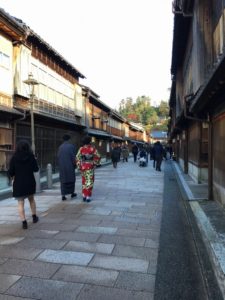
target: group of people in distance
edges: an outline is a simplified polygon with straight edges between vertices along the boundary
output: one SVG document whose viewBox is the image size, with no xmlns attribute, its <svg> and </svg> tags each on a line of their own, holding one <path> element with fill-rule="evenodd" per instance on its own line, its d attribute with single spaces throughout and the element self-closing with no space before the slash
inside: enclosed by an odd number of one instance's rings
<svg viewBox="0 0 225 300">
<path fill-rule="evenodd" d="M 129 152 L 129 150 L 126 144 L 122 144 L 122 146 L 116 143 L 115 142 L 111 150 L 111 156 L 112 164 L 114 168 L 117 168 L 117 163 L 121 160 L 121 156 L 123 162 L 128 162 Z"/>
<path fill-rule="evenodd" d="M 142 144 L 138 146 L 135 142 L 131 149 L 133 156 L 134 162 L 139 161 L 139 166 L 142 167 L 147 166 L 148 162 L 148 158 L 150 154 L 150 159 L 153 160 L 153 166 L 156 170 L 157 171 L 161 171 L 161 164 L 164 157 L 166 158 L 166 152 L 170 150 L 164 148 L 160 142 L 161 141 L 157 141 L 151 146 L 147 143 L 142 145 Z M 113 166 L 115 169 L 117 167 L 117 163 L 121 160 L 121 155 L 123 159 L 123 161 L 128 161 L 129 154 L 129 150 L 127 146 L 125 145 L 120 146 L 119 144 L 115 143 L 112 149 L 111 154 L 111 158 Z M 171 151 L 170 153 L 170 159 L 171 157 Z"/>
<path fill-rule="evenodd" d="M 84 202 L 90 202 L 94 183 L 94 170 L 99 164 L 101 159 L 100 155 L 95 147 L 91 142 L 91 137 L 86 135 L 83 139 L 83 143 L 76 153 L 76 149 L 73 143 L 72 144 L 70 135 L 66 134 L 63 137 L 63 143 L 59 146 L 57 155 L 58 159 L 59 173 L 62 201 L 68 200 L 67 199 L 66 195 L 71 194 L 71 199 L 76 197 L 75 188 L 76 176 L 75 169 L 78 168 L 82 177 L 82 196 Z M 13 191 L 13 197 L 18 200 L 18 209 L 20 218 L 22 222 L 22 228 L 27 230 L 28 226 L 25 214 L 24 203 L 25 199 L 28 198 L 32 215 L 32 219 L 33 223 L 37 223 L 40 220 L 36 213 L 36 203 L 34 197 L 36 189 L 36 183 L 34 173 L 39 171 L 37 160 L 29 144 L 26 140 L 20 140 L 17 145 L 16 150 L 10 161 L 8 174 L 12 181 Z M 144 161 L 147 166 L 148 160 L 148 154 L 153 161 L 153 167 L 155 167 L 157 171 L 161 171 L 161 165 L 165 151 L 161 143 L 157 141 L 152 148 L 148 144 L 140 146 L 134 143 L 131 150 L 133 154 L 134 162 L 139 158 L 140 163 Z M 111 158 L 114 169 L 115 167 L 116 169 L 118 161 L 128 162 L 129 150 L 126 144 L 118 145 L 120 144 L 114 144 L 111 151 Z M 139 166 L 146 166 L 143 164 Z"/>
<path fill-rule="evenodd" d="M 62 201 L 67 200 L 66 195 L 70 194 L 72 198 L 76 197 L 75 189 L 76 175 L 75 171 L 76 167 L 80 170 L 82 177 L 82 194 L 84 202 L 91 202 L 92 191 L 94 183 L 94 172 L 95 168 L 99 163 L 101 158 L 96 148 L 92 145 L 90 136 L 85 136 L 83 140 L 83 145 L 81 146 L 76 155 L 76 148 L 70 141 L 71 137 L 67 134 L 63 136 L 63 142 L 60 146 L 57 154 L 58 158 L 60 183 L 61 189 Z M 18 209 L 20 218 L 22 222 L 22 228 L 27 230 L 28 226 L 25 214 L 24 203 L 25 199 L 28 198 L 32 215 L 33 223 L 37 223 L 40 220 L 36 213 L 36 203 L 34 197 L 36 189 L 36 183 L 34 173 L 39 171 L 37 160 L 31 149 L 30 144 L 25 140 L 20 140 L 17 145 L 16 150 L 10 161 L 8 172 L 8 174 L 12 181 L 13 192 L 12 193 L 14 198 L 18 200 Z"/>
</svg>

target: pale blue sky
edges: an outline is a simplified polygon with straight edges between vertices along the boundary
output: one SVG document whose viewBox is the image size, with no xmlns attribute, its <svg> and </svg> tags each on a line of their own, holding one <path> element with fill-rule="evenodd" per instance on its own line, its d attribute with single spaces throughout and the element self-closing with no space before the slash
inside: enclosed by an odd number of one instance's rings
<svg viewBox="0 0 225 300">
<path fill-rule="evenodd" d="M 97 93 L 102 101 L 114 108 L 118 105 L 121 99 L 128 97 L 149 96 L 154 104 L 162 100 L 168 100 L 169 95 L 168 90 L 171 85 L 170 75 L 173 21 L 172 7 L 171 0 L 65 0 L 61 1 L 41 0 L 36 1 L 30 0 L 0 0 L 0 7 L 10 14 L 21 19 L 84 75 L 88 78 L 80 81 Z"/>
</svg>

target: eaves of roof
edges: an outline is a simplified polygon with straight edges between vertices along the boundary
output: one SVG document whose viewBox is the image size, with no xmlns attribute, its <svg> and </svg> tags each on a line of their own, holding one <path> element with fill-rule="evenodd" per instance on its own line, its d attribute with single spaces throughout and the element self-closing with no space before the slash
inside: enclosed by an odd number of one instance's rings
<svg viewBox="0 0 225 300">
<path fill-rule="evenodd" d="M 26 33 L 26 29 L 20 24 L 11 16 L 1 8 L 0 9 L 0 29 L 7 34 L 12 37 L 13 40 L 21 40 L 21 38 L 25 37 Z"/>
<path fill-rule="evenodd" d="M 112 109 L 110 113 L 111 113 L 111 116 L 118 120 L 124 122 L 122 123 L 126 122 L 126 119 L 114 110 Z"/>
<path fill-rule="evenodd" d="M 14 108 L 2 105 L 0 105 L 0 112 L 12 114 L 20 116 L 23 116 L 23 113 L 22 113 L 16 109 Z"/>
<path fill-rule="evenodd" d="M 176 74 L 177 67 L 179 66 L 182 61 L 186 48 L 185 46 L 187 42 L 188 38 L 188 35 L 192 18 L 190 17 L 185 17 L 180 14 L 178 14 L 174 16 L 174 24 L 173 37 L 172 52 L 171 73 L 172 75 Z"/>
<path fill-rule="evenodd" d="M 36 39 L 40 44 L 46 48 L 46 50 L 50 51 L 56 57 L 69 68 L 76 73 L 81 78 L 86 78 L 81 72 L 70 63 L 57 51 L 49 44 L 45 41 L 36 33 L 32 30 L 28 31 L 29 35 L 28 35 L 27 39 L 31 39 L 32 41 L 32 38 Z"/>
<path fill-rule="evenodd" d="M 198 112 L 208 105 L 212 97 L 219 93 L 222 88 L 224 91 L 225 76 L 224 72 L 225 66 L 225 53 L 224 53 L 220 60 L 220 61 L 214 69 L 210 76 L 208 78 L 204 85 L 202 85 L 194 97 L 190 105 L 190 111 L 193 112 Z"/>
<path fill-rule="evenodd" d="M 26 39 L 28 40 L 33 38 L 49 51 L 63 63 L 66 65 L 81 78 L 86 78 L 81 72 L 70 63 L 58 52 L 49 44 L 45 41 L 36 33 L 28 26 L 21 20 L 15 17 L 13 17 L 3 11 L 5 14 L 13 24 L 16 24 L 18 28 L 22 29 L 25 34 L 26 34 Z"/>
<path fill-rule="evenodd" d="M 104 131 L 93 129 L 87 128 L 86 130 L 89 135 L 98 136 L 105 137 L 109 137 L 112 136 L 108 133 Z"/>
</svg>

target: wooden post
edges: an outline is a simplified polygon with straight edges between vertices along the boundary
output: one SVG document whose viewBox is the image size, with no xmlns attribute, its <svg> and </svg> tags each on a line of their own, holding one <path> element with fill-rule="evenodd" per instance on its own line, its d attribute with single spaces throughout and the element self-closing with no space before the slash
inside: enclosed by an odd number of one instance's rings
<svg viewBox="0 0 225 300">
<path fill-rule="evenodd" d="M 213 200 L 213 127 L 211 117 L 210 118 L 209 127 L 209 131 L 208 148 L 208 200 Z"/>
</svg>

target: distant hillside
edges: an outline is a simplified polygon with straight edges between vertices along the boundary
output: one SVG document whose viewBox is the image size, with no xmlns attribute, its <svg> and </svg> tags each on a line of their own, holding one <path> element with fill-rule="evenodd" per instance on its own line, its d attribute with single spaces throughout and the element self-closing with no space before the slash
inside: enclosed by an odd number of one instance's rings
<svg viewBox="0 0 225 300">
<path fill-rule="evenodd" d="M 155 130 L 167 131 L 168 120 L 169 116 L 169 107 L 167 101 L 162 100 L 158 106 L 151 106 L 151 101 L 150 97 L 140 96 L 135 101 L 131 98 L 121 99 L 118 112 L 128 120 L 133 122 L 140 123 L 144 125 L 146 131 L 149 132 Z"/>
</svg>

